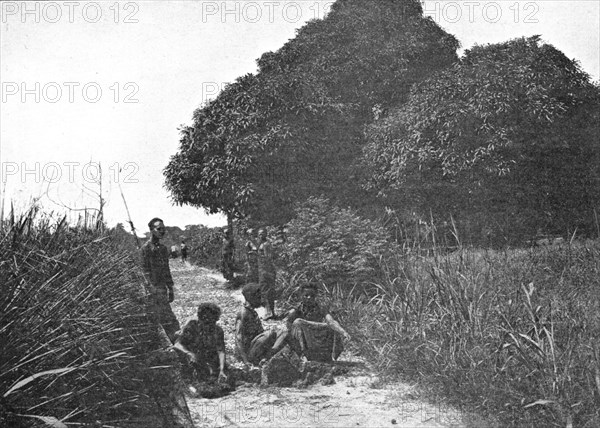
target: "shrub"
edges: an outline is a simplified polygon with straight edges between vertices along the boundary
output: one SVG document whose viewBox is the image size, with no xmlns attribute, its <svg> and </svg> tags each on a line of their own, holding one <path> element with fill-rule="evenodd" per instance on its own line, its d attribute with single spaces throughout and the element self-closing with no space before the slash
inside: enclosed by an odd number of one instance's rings
<svg viewBox="0 0 600 428">
<path fill-rule="evenodd" d="M 215 268 L 220 264 L 221 258 L 222 236 L 222 228 L 208 228 L 204 226 L 199 226 L 195 225 L 186 227 L 185 233 L 186 241 L 189 251 L 188 259 L 191 263 L 210 268 Z"/>
<path fill-rule="evenodd" d="M 362 218 L 353 210 L 339 208 L 323 198 L 310 198 L 296 210 L 296 217 L 286 225 L 287 231 L 286 240 L 281 246 L 281 262 L 287 275 L 302 275 L 307 278 L 317 279 L 329 287 L 339 283 L 346 287 L 350 287 L 354 284 L 365 284 L 373 280 L 377 275 L 380 260 L 390 255 L 397 248 L 388 241 L 388 231 L 377 222 Z"/>
</svg>

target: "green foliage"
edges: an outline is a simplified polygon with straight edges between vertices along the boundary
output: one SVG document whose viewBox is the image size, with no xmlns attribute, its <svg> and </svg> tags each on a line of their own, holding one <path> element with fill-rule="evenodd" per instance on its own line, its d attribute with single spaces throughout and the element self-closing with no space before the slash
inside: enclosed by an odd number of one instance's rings
<svg viewBox="0 0 600 428">
<path fill-rule="evenodd" d="M 152 337 L 145 313 L 145 293 L 141 275 L 129 251 L 119 246 L 118 232 L 107 234 L 82 228 L 69 228 L 64 219 L 57 223 L 34 212 L 4 224 L 0 236 L 0 340 L 4 347 L 0 357 L 0 426 L 32 426 L 37 418 L 53 426 L 62 426 L 59 421 L 84 425 L 139 426 L 144 418 L 158 417 L 155 403 L 147 396 L 149 372 L 144 360 Z"/>
<path fill-rule="evenodd" d="M 185 238 L 188 249 L 188 260 L 192 263 L 209 268 L 214 268 L 220 263 L 223 231 L 222 228 L 211 228 L 201 225 L 187 225 L 182 234 Z"/>
<path fill-rule="evenodd" d="M 429 259 L 405 257 L 386 267 L 387 280 L 378 283 L 379 295 L 368 303 L 346 297 L 342 321 L 357 340 L 363 354 L 372 356 L 383 376 L 396 376 L 420 383 L 430 397 L 441 395 L 445 401 L 466 411 L 480 414 L 503 426 L 597 426 L 600 422 L 600 386 L 597 379 L 600 369 L 600 242 L 586 242 L 568 246 L 498 252 L 490 251 L 460 251 L 454 254 Z"/>
<path fill-rule="evenodd" d="M 281 260 L 288 276 L 303 276 L 309 279 L 317 279 L 329 286 L 340 283 L 346 289 L 356 284 L 365 284 L 375 280 L 380 260 L 388 256 L 395 250 L 395 245 L 388 243 L 388 231 L 375 221 L 362 218 L 353 210 L 339 208 L 326 199 L 320 198 L 310 198 L 296 210 L 296 217 L 286 225 L 286 240 L 281 246 Z"/>
<path fill-rule="evenodd" d="M 370 208 L 367 194 L 356 184 L 363 171 L 355 166 L 364 142 L 364 125 L 373 121 L 374 114 L 405 99 L 411 84 L 452 63 L 456 58 L 457 41 L 438 27 L 432 20 L 423 18 L 420 4 L 415 0 L 338 0 L 325 19 L 312 21 L 299 30 L 297 36 L 278 51 L 264 54 L 258 61 L 259 71 L 239 78 L 224 89 L 217 98 L 195 112 L 193 126 L 182 128 L 179 152 L 172 157 L 164 172 L 167 186 L 175 203 L 202 206 L 212 213 L 223 212 L 239 217 L 252 216 L 253 222 L 280 225 L 291 219 L 294 204 L 312 195 L 325 195 L 334 200 L 358 207 Z"/>
<path fill-rule="evenodd" d="M 437 216 L 452 214 L 463 227 L 468 224 L 482 234 L 484 224 L 509 239 L 527 238 L 540 229 L 546 232 L 566 234 L 575 230 L 589 234 L 593 231 L 593 207 L 600 199 L 600 135 L 598 131 L 600 91 L 578 65 L 552 46 L 539 43 L 539 36 L 486 46 L 477 46 L 466 52 L 460 63 L 415 86 L 408 101 L 369 128 L 370 142 L 364 152 L 366 167 L 373 172 L 367 187 L 377 192 L 391 205 L 408 212 L 412 209 L 428 219 L 430 210 Z M 481 239 L 482 235 L 468 238 Z"/>
</svg>

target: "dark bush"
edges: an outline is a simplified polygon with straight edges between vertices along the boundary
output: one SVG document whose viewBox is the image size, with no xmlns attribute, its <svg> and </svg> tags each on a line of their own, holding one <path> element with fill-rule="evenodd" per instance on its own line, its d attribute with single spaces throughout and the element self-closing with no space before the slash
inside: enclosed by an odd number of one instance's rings
<svg viewBox="0 0 600 428">
<path fill-rule="evenodd" d="M 354 210 L 339 208 L 323 198 L 310 198 L 296 210 L 296 217 L 286 225 L 286 241 L 282 243 L 280 260 L 287 275 L 301 275 L 309 279 L 319 280 L 329 287 L 338 284 L 349 288 L 356 284 L 366 284 L 374 281 L 378 274 L 380 261 L 398 250 L 396 246 L 388 241 L 388 231 L 378 222 L 362 218 Z"/>
</svg>

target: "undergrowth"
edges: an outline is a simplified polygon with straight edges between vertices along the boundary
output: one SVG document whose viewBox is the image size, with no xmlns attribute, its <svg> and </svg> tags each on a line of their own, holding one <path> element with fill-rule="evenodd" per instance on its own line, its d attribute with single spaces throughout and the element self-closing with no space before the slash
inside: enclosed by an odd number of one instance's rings
<svg viewBox="0 0 600 428">
<path fill-rule="evenodd" d="M 151 371 L 144 361 L 151 335 L 144 308 L 145 293 L 141 277 L 131 252 L 120 248 L 109 233 L 92 230 L 87 227 L 72 228 L 65 222 L 37 213 L 34 209 L 22 217 L 3 223 L 0 232 L 0 341 L 3 347 L 0 356 L 0 426 L 18 427 L 23 426 L 135 426 L 155 415 L 155 405 L 147 393 Z"/>
<path fill-rule="evenodd" d="M 338 314 L 363 355 L 368 355 L 382 376 L 417 382 L 429 397 L 438 397 L 469 414 L 476 414 L 486 418 L 491 426 L 569 426 L 600 427 L 600 242 L 590 242 L 555 247 L 498 251 L 460 249 L 452 254 L 424 257 L 404 255 L 382 264 L 380 277 L 386 278 L 373 285 L 379 291 L 374 295 L 357 289 L 339 288 L 328 292 L 325 299 Z"/>
</svg>

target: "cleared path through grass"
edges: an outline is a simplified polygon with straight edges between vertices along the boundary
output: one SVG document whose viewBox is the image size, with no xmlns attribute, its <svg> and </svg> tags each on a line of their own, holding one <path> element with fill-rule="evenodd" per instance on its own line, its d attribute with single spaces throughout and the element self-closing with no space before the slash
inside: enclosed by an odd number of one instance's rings
<svg viewBox="0 0 600 428">
<path fill-rule="evenodd" d="M 370 370 L 362 357 L 344 353 L 337 363 L 344 368 L 345 375 L 336 376 L 334 385 L 312 385 L 306 388 L 263 387 L 253 384 L 240 385 L 231 395 L 217 399 L 207 399 L 188 397 L 188 404 L 197 427 L 411 427 L 455 427 L 472 426 L 460 412 L 440 404 L 425 402 L 413 386 L 401 383 L 383 384 Z M 239 290 L 227 290 L 225 280 L 218 272 L 182 263 L 178 260 L 171 260 L 171 268 L 175 285 L 174 311 L 181 323 L 194 316 L 199 302 L 213 302 L 220 306 L 223 313 L 219 322 L 225 333 L 227 360 L 230 365 L 242 367 L 234 356 L 234 340 L 235 316 L 244 301 Z M 262 307 L 258 315 L 265 315 Z M 264 322 L 265 326 L 277 324 Z"/>
</svg>

